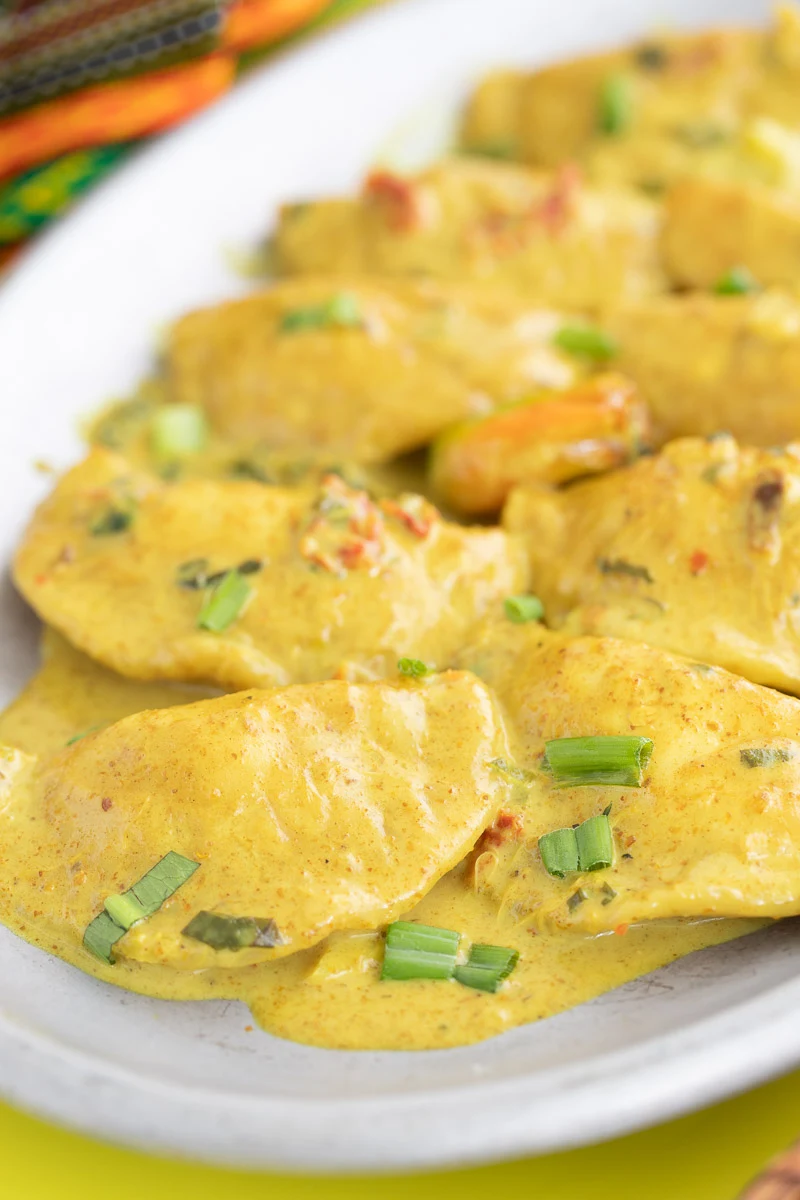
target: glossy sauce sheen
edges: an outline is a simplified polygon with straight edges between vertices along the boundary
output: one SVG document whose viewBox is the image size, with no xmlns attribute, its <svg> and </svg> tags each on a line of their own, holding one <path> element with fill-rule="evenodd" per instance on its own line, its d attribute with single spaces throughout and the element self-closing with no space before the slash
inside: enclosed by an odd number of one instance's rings
<svg viewBox="0 0 800 1200">
<path fill-rule="evenodd" d="M 271 963 L 236 969 L 218 967 L 191 972 L 127 958 L 123 939 L 117 964 L 107 967 L 84 951 L 73 928 L 31 917 L 39 907 L 22 882 L 39 860 L 40 844 L 32 845 L 24 832 L 4 841 L 0 901 L 3 921 L 25 938 L 105 980 L 142 993 L 168 999 L 240 999 L 249 1006 L 260 1025 L 276 1035 L 326 1047 L 416 1049 L 450 1046 L 478 1040 L 573 1006 L 695 950 L 733 938 L 756 928 L 752 921 L 660 922 L 604 937 L 538 932 L 518 920 L 513 911 L 467 881 L 463 864 L 442 878 L 408 916 L 421 922 L 469 932 L 471 939 L 519 948 L 520 964 L 498 995 L 474 991 L 456 984 L 428 981 L 380 983 L 383 937 L 373 932 L 336 934 L 317 946 Z M 47 635 L 43 669 L 0 720 L 0 741 L 17 745 L 28 754 L 52 754 L 78 733 L 138 711 L 195 701 L 199 690 L 176 686 L 130 683 L 90 661 L 55 635 Z M 69 898 L 61 892 L 54 897 L 54 908 Z"/>
</svg>

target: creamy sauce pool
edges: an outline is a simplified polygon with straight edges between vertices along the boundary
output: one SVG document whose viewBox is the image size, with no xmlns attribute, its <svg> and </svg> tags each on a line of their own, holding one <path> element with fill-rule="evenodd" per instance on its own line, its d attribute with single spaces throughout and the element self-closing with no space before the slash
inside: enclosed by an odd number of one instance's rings
<svg viewBox="0 0 800 1200">
<path fill-rule="evenodd" d="M 497 994 L 478 992 L 453 983 L 429 981 L 380 982 L 383 942 L 380 934 L 335 934 L 319 946 L 272 963 L 234 970 L 214 969 L 190 973 L 125 960 L 123 944 L 117 964 L 107 967 L 83 949 L 78 933 L 31 923 L 23 890 L 39 849 L 19 834 L 4 844 L 0 919 L 22 937 L 107 981 L 156 998 L 183 1000 L 220 998 L 244 1001 L 260 1025 L 270 1033 L 312 1045 L 345 1049 L 428 1049 L 467 1044 L 572 1007 L 691 952 L 740 936 L 758 927 L 755 921 L 656 922 L 594 939 L 571 933 L 534 934 L 493 898 L 475 893 L 460 867 L 443 878 L 408 915 L 414 921 L 462 931 L 470 940 L 518 948 L 521 961 Z M 182 704 L 213 694 L 206 688 L 129 682 L 97 665 L 51 633 L 45 633 L 43 668 L 0 719 L 0 741 L 35 755 L 51 753 L 82 732 L 146 709 Z"/>
</svg>

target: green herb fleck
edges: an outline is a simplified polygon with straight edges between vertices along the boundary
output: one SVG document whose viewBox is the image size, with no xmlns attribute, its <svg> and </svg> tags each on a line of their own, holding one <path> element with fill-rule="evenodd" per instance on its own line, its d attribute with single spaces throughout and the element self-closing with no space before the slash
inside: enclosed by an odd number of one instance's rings
<svg viewBox="0 0 800 1200">
<path fill-rule="evenodd" d="M 714 289 L 715 293 L 722 296 L 741 295 L 748 294 L 760 290 L 760 285 L 748 268 L 744 266 L 737 266 L 725 273 L 716 283 Z"/>
<path fill-rule="evenodd" d="M 607 136 L 617 136 L 627 131 L 632 123 L 634 112 L 633 93 L 630 78 L 624 74 L 619 73 L 608 76 L 603 82 L 600 89 L 598 113 L 598 126 L 601 133 Z"/>
<path fill-rule="evenodd" d="M 90 525 L 90 533 L 94 536 L 112 536 L 127 531 L 133 523 L 133 512 L 132 507 L 123 508 L 111 506 Z"/>
<path fill-rule="evenodd" d="M 349 292 L 338 293 L 322 304 L 289 310 L 280 318 L 280 331 L 288 333 L 294 333 L 331 328 L 359 328 L 364 326 L 363 315 L 357 298 Z"/>
<path fill-rule="evenodd" d="M 598 362 L 604 362 L 612 358 L 618 351 L 617 341 L 599 327 L 587 325 L 564 325 L 553 336 L 553 345 L 569 354 Z"/>
<path fill-rule="evenodd" d="M 398 659 L 397 668 L 400 674 L 410 678 L 421 678 L 431 673 L 432 669 L 425 663 L 421 660 L 405 657 Z"/>
<path fill-rule="evenodd" d="M 540 599 L 532 595 L 517 595 L 508 597 L 504 600 L 504 609 L 506 617 L 512 622 L 521 624 L 541 620 L 544 614 L 544 608 Z"/>
<path fill-rule="evenodd" d="M 771 767 L 781 763 L 785 763 L 792 760 L 794 756 L 792 752 L 782 747 L 758 747 L 756 748 L 740 749 L 740 761 L 749 768 L 764 767 Z"/>
<path fill-rule="evenodd" d="M 651 585 L 654 581 L 647 567 L 631 563 L 623 559 L 612 560 L 605 558 L 601 558 L 597 560 L 597 567 L 603 575 L 615 574 L 643 580 Z"/>
</svg>

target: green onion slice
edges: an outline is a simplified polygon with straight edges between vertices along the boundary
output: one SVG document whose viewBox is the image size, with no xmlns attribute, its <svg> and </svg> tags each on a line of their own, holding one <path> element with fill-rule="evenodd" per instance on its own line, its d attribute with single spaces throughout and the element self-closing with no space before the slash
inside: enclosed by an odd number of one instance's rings
<svg viewBox="0 0 800 1200">
<path fill-rule="evenodd" d="M 184 935 L 204 943 L 215 950 L 238 950 L 252 947 L 271 948 L 282 944 L 282 938 L 273 918 L 235 917 L 203 910 L 199 912 L 182 931 Z"/>
<path fill-rule="evenodd" d="M 70 746 L 80 741 L 92 733 L 107 727 L 105 725 L 99 724 L 88 728 L 70 737 L 65 744 L 66 746 Z"/>
<path fill-rule="evenodd" d="M 198 628 L 214 632 L 223 632 L 237 619 L 254 590 L 242 573 L 236 568 L 225 573 L 203 605 L 197 619 Z"/>
<path fill-rule="evenodd" d="M 201 865 L 171 850 L 136 883 L 125 893 L 107 898 L 104 911 L 91 921 L 84 934 L 83 943 L 86 948 L 104 961 L 114 964 L 113 946 L 135 923 L 153 915 L 194 873 Z"/>
<path fill-rule="evenodd" d="M 471 988 L 494 993 L 514 969 L 519 959 L 519 951 L 490 944 L 472 944 L 467 963 L 455 967 L 454 977 L 458 982 Z"/>
<path fill-rule="evenodd" d="M 555 784 L 560 787 L 606 785 L 641 787 L 643 775 L 653 752 L 653 742 L 650 738 L 635 736 L 596 736 L 591 737 L 564 738 L 547 741 L 545 745 L 545 764 L 552 773 Z"/>
<path fill-rule="evenodd" d="M 553 344 L 558 348 L 574 356 L 582 357 L 601 362 L 611 359 L 617 352 L 618 347 L 614 338 L 599 327 L 587 325 L 564 325 L 553 335 Z"/>
<path fill-rule="evenodd" d="M 507 597 L 504 602 L 505 616 L 514 623 L 523 623 L 540 621 L 544 614 L 544 607 L 540 599 L 533 595 L 518 595 Z"/>
<path fill-rule="evenodd" d="M 576 832 L 571 826 L 552 831 L 541 836 L 538 841 L 538 845 L 544 867 L 551 876 L 562 878 L 569 873 L 576 873 L 579 868 L 579 862 Z"/>
<path fill-rule="evenodd" d="M 758 747 L 740 750 L 740 761 L 749 768 L 764 767 L 770 767 L 790 761 L 794 756 L 790 751 L 782 747 Z"/>
<path fill-rule="evenodd" d="M 626 131 L 631 125 L 634 113 L 633 96 L 631 81 L 625 74 L 617 73 L 607 77 L 602 83 L 599 96 L 598 123 L 600 132 L 608 136 L 616 136 Z"/>
<path fill-rule="evenodd" d="M 604 813 L 592 817 L 580 824 L 575 832 L 577 846 L 579 871 L 584 872 L 591 872 L 612 866 L 614 857 L 613 837 L 608 815 Z"/>
<path fill-rule="evenodd" d="M 420 678 L 425 676 L 431 672 L 431 668 L 421 660 L 404 657 L 398 660 L 397 667 L 400 674 L 410 678 Z"/>
<path fill-rule="evenodd" d="M 387 928 L 385 956 L 381 976 L 381 980 L 442 979 L 453 979 L 460 936 L 458 932 L 409 922 L 397 921 Z"/>
<path fill-rule="evenodd" d="M 489 760 L 488 765 L 498 772 L 517 782 L 530 785 L 535 781 L 536 777 L 534 772 L 511 763 L 501 757 Z"/>
<path fill-rule="evenodd" d="M 204 411 L 197 405 L 172 403 L 157 409 L 152 419 L 151 428 L 151 443 L 154 453 L 159 457 L 165 459 L 179 459 L 189 457 L 202 451 L 206 446 L 208 439 L 208 427 Z"/>
<path fill-rule="evenodd" d="M 106 536 L 115 535 L 127 531 L 133 522 L 133 510 L 131 506 L 125 507 L 110 506 L 107 510 L 98 517 L 90 526 L 90 533 L 94 536 Z"/>
<path fill-rule="evenodd" d="M 342 292 L 331 297 L 326 303 L 290 310 L 284 313 L 280 320 L 280 328 L 282 332 L 294 333 L 329 328 L 358 328 L 364 325 L 363 315 L 357 298 L 350 293 Z"/>
<path fill-rule="evenodd" d="M 746 266 L 739 266 L 733 268 L 724 274 L 717 282 L 714 288 L 716 294 L 725 296 L 746 294 L 760 290 L 760 285 Z"/>
</svg>

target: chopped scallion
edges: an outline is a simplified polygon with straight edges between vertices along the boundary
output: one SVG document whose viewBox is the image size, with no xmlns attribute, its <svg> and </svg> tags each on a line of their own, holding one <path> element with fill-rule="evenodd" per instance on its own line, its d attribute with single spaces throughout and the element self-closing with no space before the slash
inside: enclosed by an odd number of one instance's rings
<svg viewBox="0 0 800 1200">
<path fill-rule="evenodd" d="M 760 286 L 755 278 L 746 266 L 739 266 L 731 269 L 718 280 L 714 288 L 716 294 L 726 296 L 747 294 L 759 290 Z"/>
<path fill-rule="evenodd" d="M 758 747 L 756 748 L 740 749 L 740 761 L 749 768 L 764 767 L 770 767 L 790 761 L 794 756 L 790 751 L 782 747 Z"/>
<path fill-rule="evenodd" d="M 357 298 L 350 293 L 342 292 L 333 296 L 327 301 L 321 304 L 290 310 L 284 313 L 280 319 L 280 328 L 282 332 L 294 333 L 329 328 L 357 328 L 363 326 L 363 315 Z"/>
<path fill-rule="evenodd" d="M 206 446 L 208 439 L 208 428 L 206 418 L 202 409 L 196 405 L 172 403 L 157 409 L 152 419 L 151 428 L 151 443 L 154 453 L 161 459 L 179 459 L 189 457 L 202 451 Z"/>
<path fill-rule="evenodd" d="M 194 873 L 201 865 L 171 850 L 136 883 L 125 893 L 107 898 L 104 911 L 91 921 L 84 934 L 83 943 L 86 949 L 108 963 L 114 964 L 113 946 L 136 922 L 153 915 Z"/>
<path fill-rule="evenodd" d="M 454 931 L 409 922 L 397 921 L 387 928 L 385 953 L 381 980 L 436 979 L 453 979 L 460 935 Z"/>
<path fill-rule="evenodd" d="M 505 616 L 514 623 L 526 623 L 536 621 L 540 621 L 544 614 L 544 608 L 540 599 L 533 595 L 518 595 L 507 597 L 504 602 Z"/>
<path fill-rule="evenodd" d="M 553 345 L 571 355 L 601 362 L 611 359 L 617 352 L 617 343 L 613 337 L 598 327 L 587 325 L 564 325 L 553 335 Z"/>
<path fill-rule="evenodd" d="M 90 533 L 94 536 L 108 536 L 117 534 L 127 531 L 133 522 L 133 512 L 132 507 L 119 507 L 111 506 L 90 525 Z"/>
<path fill-rule="evenodd" d="M 534 782 L 536 777 L 533 771 L 520 767 L 515 764 L 510 763 L 505 759 L 501 757 L 489 761 L 488 765 L 500 773 L 505 775 L 513 780 L 521 783 L 530 784 Z"/>
<path fill-rule="evenodd" d="M 578 872 L 579 862 L 576 832 L 571 826 L 552 831 L 541 836 L 538 841 L 538 845 L 544 867 L 550 875 L 562 879 L 566 874 Z"/>
<path fill-rule="evenodd" d="M 564 738 L 547 741 L 545 747 L 545 761 L 558 787 L 599 785 L 609 785 L 639 787 L 653 751 L 653 742 L 650 738 L 634 736 L 597 736 L 591 737 Z"/>
<path fill-rule="evenodd" d="M 592 817 L 580 824 L 575 832 L 577 845 L 579 871 L 584 872 L 593 872 L 613 865 L 613 837 L 608 816 L 605 813 Z"/>
<path fill-rule="evenodd" d="M 519 952 L 508 948 L 487 944 L 473 944 L 466 964 L 459 965 L 455 968 L 454 977 L 459 983 L 474 989 L 495 993 L 515 968 L 519 958 Z"/>
<path fill-rule="evenodd" d="M 235 917 L 208 911 L 200 911 L 182 931 L 184 935 L 204 943 L 215 950 L 238 950 L 251 947 L 272 948 L 281 944 L 282 939 L 275 921 L 271 918 Z"/>
<path fill-rule="evenodd" d="M 607 76 L 601 86 L 599 98 L 598 125 L 600 132 L 608 136 L 616 136 L 626 131 L 631 125 L 634 113 L 633 94 L 631 81 L 627 75 L 618 73 Z"/>
<path fill-rule="evenodd" d="M 213 591 L 206 599 L 197 618 L 197 624 L 199 628 L 213 632 L 224 632 L 240 614 L 253 593 L 253 589 L 244 576 L 237 569 L 226 572 Z"/>
<path fill-rule="evenodd" d="M 397 667 L 400 674 L 410 678 L 419 678 L 423 677 L 431 672 L 431 668 L 421 660 L 405 657 L 398 660 Z"/>
</svg>

